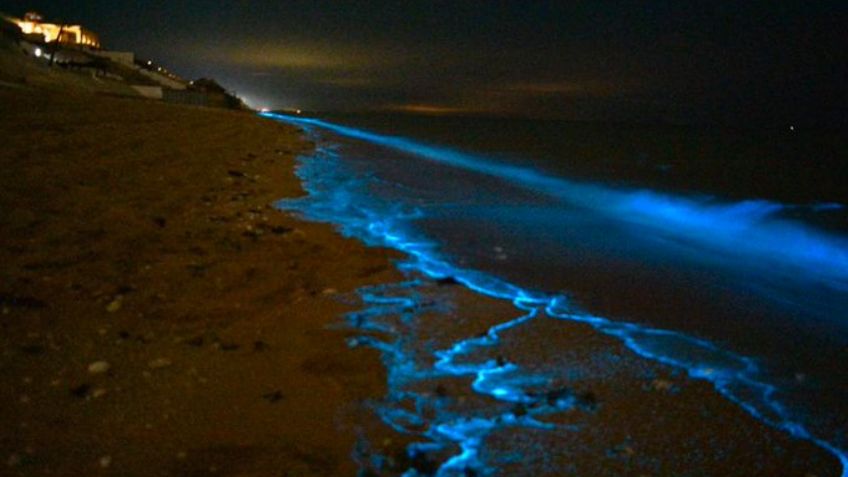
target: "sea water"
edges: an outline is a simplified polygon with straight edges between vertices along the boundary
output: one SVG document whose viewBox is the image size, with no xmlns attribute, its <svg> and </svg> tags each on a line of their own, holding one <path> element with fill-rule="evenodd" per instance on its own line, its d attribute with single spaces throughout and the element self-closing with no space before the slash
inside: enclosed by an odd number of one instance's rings
<svg viewBox="0 0 848 477">
<path fill-rule="evenodd" d="M 474 391 L 505 402 L 523 402 L 537 378 L 505 363 L 484 363 L 465 369 L 454 359 L 469 347 L 496 344 L 499 331 L 514 328 L 539 315 L 588 323 L 604 333 L 617 337 L 636 353 L 687 371 L 693 377 L 711 381 L 719 391 L 761 420 L 828 449 L 845 463 L 848 435 L 848 218 L 843 151 L 838 135 L 823 132 L 761 131 L 518 120 L 365 115 L 308 118 L 271 116 L 304 127 L 320 143 L 316 154 L 302 158 L 299 172 L 310 194 L 306 198 L 282 203 L 280 207 L 298 210 L 311 219 L 332 222 L 348 234 L 374 245 L 395 247 L 411 255 L 406 267 L 436 278 L 452 277 L 477 292 L 514 301 L 520 313 L 483 336 L 457 342 L 437 355 L 436 371 L 474 376 Z M 494 425 L 492 419 L 445 421 L 430 432 L 459 445 L 463 451 L 442 464 L 442 472 L 485 465 L 476 461 L 481 437 Z M 362 298 L 376 306 L 405 304 L 404 298 L 367 290 Z M 395 355 L 396 375 L 405 365 L 398 349 L 385 351 Z M 511 416 L 529 426 L 544 425 L 529 416 Z M 389 410 L 383 416 L 389 421 L 398 417 Z"/>
</svg>

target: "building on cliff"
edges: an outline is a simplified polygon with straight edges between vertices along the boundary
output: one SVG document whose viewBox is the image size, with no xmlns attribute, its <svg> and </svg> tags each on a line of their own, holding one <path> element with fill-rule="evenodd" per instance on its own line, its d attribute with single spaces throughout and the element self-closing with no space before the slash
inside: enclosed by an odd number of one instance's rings
<svg viewBox="0 0 848 477">
<path fill-rule="evenodd" d="M 100 48 L 100 41 L 98 35 L 80 25 L 66 24 L 47 23 L 43 21 L 43 17 L 39 14 L 34 12 L 29 12 L 25 14 L 23 19 L 15 19 L 13 20 L 19 27 L 26 38 L 43 43 L 48 43 L 57 42 L 63 45 L 76 45 L 89 48 L 96 49 Z"/>
</svg>

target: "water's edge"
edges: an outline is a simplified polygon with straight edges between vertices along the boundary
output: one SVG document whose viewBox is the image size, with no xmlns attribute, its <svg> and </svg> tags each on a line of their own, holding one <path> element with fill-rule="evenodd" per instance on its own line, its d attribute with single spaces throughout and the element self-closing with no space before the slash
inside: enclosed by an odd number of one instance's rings
<svg viewBox="0 0 848 477">
<path fill-rule="evenodd" d="M 338 203 L 328 185 L 335 187 L 339 182 L 319 175 L 328 173 L 327 160 L 337 161 L 332 148 L 318 147 L 314 155 L 301 157 L 298 172 L 307 193 L 307 197 L 279 202 L 278 208 L 299 212 L 308 220 L 333 223 L 345 235 L 359 239 L 368 245 L 394 248 L 410 257 L 398 265 L 404 271 L 420 274 L 435 280 L 452 279 L 477 293 L 512 302 L 519 316 L 489 329 L 486 335 L 459 341 L 449 348 L 436 352 L 437 361 L 432 372 L 472 377 L 474 390 L 502 402 L 530 404 L 539 399 L 529 391 L 536 383 L 535 377 L 518 373 L 514 364 L 489 361 L 472 365 L 455 363 L 453 359 L 471 347 L 490 346 L 497 343 L 500 331 L 543 317 L 585 323 L 602 333 L 616 338 L 638 355 L 686 372 L 692 378 L 710 382 L 718 392 L 743 408 L 754 417 L 795 437 L 812 442 L 836 456 L 842 464 L 842 477 L 848 477 L 848 453 L 809 431 L 803 422 L 790 415 L 775 396 L 778 390 L 767 378 L 754 359 L 723 350 L 706 341 L 672 331 L 652 328 L 591 315 L 573 306 L 565 296 L 539 293 L 519 287 L 483 273 L 455 266 L 440 256 L 437 245 L 421 237 L 411 235 L 403 226 L 403 221 L 416 212 L 370 209 L 363 204 Z M 450 457 L 439 466 L 439 475 L 482 466 L 477 460 L 477 447 L 486 433 L 496 425 L 547 426 L 533 416 L 581 405 L 579 396 L 565 396 L 548 404 L 533 406 L 534 411 L 521 416 L 507 410 L 485 419 L 446 419 L 426 432 L 434 443 L 451 442 L 460 447 L 461 453 Z M 402 293 L 407 284 L 361 289 L 360 295 L 364 303 L 374 306 L 371 316 L 356 315 L 357 327 L 370 326 L 380 327 L 378 317 L 395 309 L 416 306 L 415 301 Z M 372 341 L 359 343 L 382 349 L 391 376 L 409 372 L 407 359 L 396 343 Z M 404 419 L 414 421 L 416 416 L 395 414 L 389 409 L 381 416 L 386 421 L 402 428 Z M 292 122 L 305 128 L 310 135 L 319 136 L 314 128 L 321 126 L 282 116 L 266 115 L 278 120 Z"/>
</svg>

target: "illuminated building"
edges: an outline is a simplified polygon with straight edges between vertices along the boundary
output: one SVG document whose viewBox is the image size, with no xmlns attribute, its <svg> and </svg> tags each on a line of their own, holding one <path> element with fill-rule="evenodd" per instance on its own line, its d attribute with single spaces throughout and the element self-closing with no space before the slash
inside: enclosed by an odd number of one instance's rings
<svg viewBox="0 0 848 477">
<path fill-rule="evenodd" d="M 86 29 L 79 25 L 60 24 L 46 23 L 42 22 L 42 16 L 33 12 L 28 12 L 23 19 L 17 19 L 13 20 L 25 35 L 42 36 L 45 43 L 49 43 L 58 41 L 60 44 L 73 45 L 79 45 L 94 48 L 100 48 L 100 42 L 98 36 L 90 30 Z"/>
</svg>

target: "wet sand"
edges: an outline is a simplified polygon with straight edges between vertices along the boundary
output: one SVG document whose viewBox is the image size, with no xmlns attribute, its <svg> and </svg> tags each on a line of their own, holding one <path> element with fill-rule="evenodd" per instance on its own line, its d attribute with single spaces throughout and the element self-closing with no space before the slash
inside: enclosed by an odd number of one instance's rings
<svg viewBox="0 0 848 477">
<path fill-rule="evenodd" d="M 834 456 L 809 442 L 798 440 L 757 420 L 715 391 L 710 383 L 691 379 L 673 368 L 639 358 L 615 338 L 599 334 L 588 325 L 539 316 L 519 326 L 499 332 L 498 346 L 475 346 L 454 358 L 454 364 L 497 362 L 514 364 L 529 375 L 555 367 L 563 372 L 544 385 L 538 404 L 510 404 L 471 391 L 474 375 L 416 379 L 403 372 L 411 359 L 419 370 L 433 365 L 433 350 L 448 350 L 458 343 L 481 336 L 492 327 L 522 315 L 508 302 L 471 293 L 461 287 L 427 281 L 416 287 L 387 287 L 385 296 L 406 296 L 415 303 L 401 306 L 399 313 L 378 315 L 362 321 L 365 330 L 371 321 L 400 330 L 399 336 L 415 336 L 395 349 L 407 359 L 397 362 L 397 372 L 411 379 L 396 386 L 394 394 L 381 402 L 388 415 L 393 410 L 412 410 L 412 395 L 419 401 L 418 414 L 428 423 L 439 422 L 436 416 L 467 415 L 508 423 L 508 415 L 525 416 L 555 399 L 572 396 L 576 403 L 564 412 L 537 415 L 540 421 L 558 426 L 556 430 L 543 430 L 507 423 L 484 435 L 481 456 L 503 475 L 559 476 L 564 475 L 595 476 L 840 476 L 841 466 Z M 412 461 L 403 457 L 402 449 L 387 445 L 377 452 L 394 457 L 387 465 L 372 467 L 376 475 L 398 475 L 410 465 L 426 470 L 458 452 L 438 452 L 422 455 Z M 406 425 L 415 442 L 425 442 L 426 426 Z M 419 310 L 411 320 L 407 310 Z M 379 443 L 379 436 L 369 441 Z"/>
<path fill-rule="evenodd" d="M 385 371 L 375 350 L 347 347 L 347 340 L 360 332 L 338 328 L 340 314 L 361 306 L 350 292 L 363 285 L 400 281 L 390 261 L 398 255 L 339 237 L 329 226 L 304 222 L 270 208 L 274 200 L 303 194 L 293 171 L 296 154 L 312 149 L 295 129 L 243 113 L 199 109 L 101 97 L 0 89 L 1 182 L 0 319 L 0 466 L 11 475 L 356 475 L 352 453 L 360 436 L 368 439 L 368 453 L 390 456 L 371 470 L 391 475 L 412 466 L 431 470 L 434 463 L 405 459 L 403 445 L 410 437 L 391 436 L 376 420 L 369 400 L 382 400 L 387 393 Z M 638 358 L 614 341 L 581 325 L 538 319 L 512 339 L 508 332 L 497 354 L 528 368 L 537 360 L 558 360 L 574 369 L 564 387 L 583 396 L 585 405 L 551 419 L 574 427 L 574 432 L 546 436 L 550 460 L 501 462 L 507 475 L 613 475 L 838 475 L 838 462 L 826 452 L 759 423 L 701 382 L 696 382 Z M 412 332 L 429 331 L 415 346 L 423 352 L 442 348 L 516 316 L 511 304 L 479 296 L 461 288 L 425 282 L 417 291 L 422 302 L 451 304 L 437 313 L 423 310 L 403 326 Z M 447 406 L 467 406 L 487 398 L 472 394 L 466 377 L 422 382 L 416 392 L 430 393 Z M 520 433 L 496 432 L 486 439 L 493 449 L 520 449 Z M 546 349 L 546 335 L 570 342 L 566 349 Z"/>
</svg>

